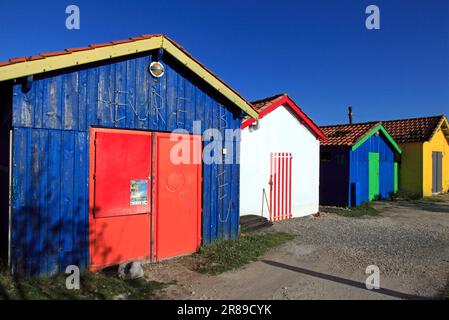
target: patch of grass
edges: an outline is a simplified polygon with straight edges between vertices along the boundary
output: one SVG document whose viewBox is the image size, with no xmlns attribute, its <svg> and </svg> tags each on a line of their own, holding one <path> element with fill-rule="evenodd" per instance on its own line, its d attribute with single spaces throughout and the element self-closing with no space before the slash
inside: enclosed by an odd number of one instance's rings
<svg viewBox="0 0 449 320">
<path fill-rule="evenodd" d="M 447 202 L 447 199 L 444 198 L 440 195 L 435 195 L 437 196 L 433 196 L 425 197 L 415 201 L 413 202 L 422 203 L 442 203 Z"/>
<path fill-rule="evenodd" d="M 379 216 L 382 212 L 375 208 L 369 203 L 365 203 L 357 207 L 346 208 L 338 207 L 331 207 L 325 206 L 320 208 L 320 211 L 324 212 L 333 213 L 346 217 L 353 217 L 357 218 L 365 216 Z"/>
<path fill-rule="evenodd" d="M 436 198 L 430 197 L 426 197 L 418 200 L 409 201 L 409 203 L 416 205 L 430 206 L 434 206 L 438 204 L 438 203 L 442 203 L 446 202 L 446 201 Z"/>
<path fill-rule="evenodd" d="M 393 195 L 391 200 L 396 201 L 402 201 L 409 202 L 415 204 L 424 204 L 443 203 L 448 201 L 448 199 L 447 194 L 443 194 L 425 197 L 421 197 L 419 194 L 402 191 L 399 191 Z"/>
<path fill-rule="evenodd" d="M 80 284 L 80 290 L 68 290 L 65 285 L 67 275 L 61 274 L 49 278 L 39 277 L 14 277 L 7 271 L 3 268 L 0 272 L 0 300 L 47 300 L 51 299 L 64 300 L 101 300 L 112 299 L 120 295 L 127 299 L 151 299 L 155 291 L 164 287 L 164 284 L 152 281 L 147 281 L 143 279 L 139 279 L 128 281 L 122 280 L 115 276 L 109 276 L 102 272 L 94 273 L 85 273 L 81 275 Z"/>
<path fill-rule="evenodd" d="M 422 198 L 420 194 L 410 192 L 406 191 L 399 190 L 399 191 L 395 193 L 391 196 L 391 200 L 394 201 L 414 201 L 419 200 Z"/>
<path fill-rule="evenodd" d="M 193 269 L 201 273 L 211 274 L 216 275 L 231 270 L 239 268 L 255 260 L 266 252 L 271 248 L 278 246 L 294 238 L 294 236 L 286 233 L 255 233 L 246 235 L 242 235 L 239 239 L 218 242 L 208 245 L 202 247 L 199 252 L 188 258 L 193 264 Z"/>
</svg>

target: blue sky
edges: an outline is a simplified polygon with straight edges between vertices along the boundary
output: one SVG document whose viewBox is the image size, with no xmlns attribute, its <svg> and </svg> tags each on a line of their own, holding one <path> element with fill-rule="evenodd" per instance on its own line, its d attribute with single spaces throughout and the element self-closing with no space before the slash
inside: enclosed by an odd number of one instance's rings
<svg viewBox="0 0 449 320">
<path fill-rule="evenodd" d="M 308 0 L 287 1 L 283 0 L 243 0 L 135 1 L 95 0 L 50 1 L 46 0 L 17 2 L 0 0 L 0 60 L 89 44 L 121 39 L 146 33 L 163 33 L 175 40 L 250 101 L 285 91 L 320 125 L 347 122 L 347 105 L 354 105 L 355 122 L 431 115 L 449 113 L 449 0 Z M 79 5 L 81 13 L 81 30 L 67 30 L 65 26 L 65 7 L 71 4 Z M 365 26 L 365 8 L 371 4 L 379 5 L 381 13 L 381 30 L 367 30 Z"/>
</svg>

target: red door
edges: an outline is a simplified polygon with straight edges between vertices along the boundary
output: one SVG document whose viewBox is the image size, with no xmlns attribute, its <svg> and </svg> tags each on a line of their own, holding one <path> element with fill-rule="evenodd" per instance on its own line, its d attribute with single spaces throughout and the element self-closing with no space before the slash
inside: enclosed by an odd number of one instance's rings
<svg viewBox="0 0 449 320">
<path fill-rule="evenodd" d="M 291 218 L 291 201 L 292 179 L 292 153 L 271 153 L 270 172 L 270 217 L 271 221 L 277 221 Z"/>
<path fill-rule="evenodd" d="M 189 150 L 189 155 L 185 158 L 187 163 L 178 163 L 180 159 L 173 159 L 180 154 L 173 151 L 178 142 L 170 139 L 170 134 L 155 133 L 155 173 L 156 178 L 154 199 L 155 203 L 155 256 L 157 260 L 195 252 L 199 248 L 201 240 L 201 136 L 179 135 L 188 146 L 185 150 Z"/>
<path fill-rule="evenodd" d="M 150 198 L 151 148 L 151 133 L 145 132 L 118 130 L 92 129 L 91 134 L 91 176 L 90 203 L 91 212 L 90 217 L 90 243 L 91 269 L 95 270 L 106 266 L 149 257 L 150 253 Z"/>
<path fill-rule="evenodd" d="M 90 269 L 95 270 L 124 262 L 149 258 L 162 259 L 195 252 L 199 248 L 201 240 L 201 140 L 200 136 L 181 135 L 187 142 L 189 157 L 185 163 L 176 164 L 171 155 L 176 148 L 178 141 L 171 141 L 169 133 L 157 133 L 123 130 L 91 129 L 90 194 Z"/>
</svg>

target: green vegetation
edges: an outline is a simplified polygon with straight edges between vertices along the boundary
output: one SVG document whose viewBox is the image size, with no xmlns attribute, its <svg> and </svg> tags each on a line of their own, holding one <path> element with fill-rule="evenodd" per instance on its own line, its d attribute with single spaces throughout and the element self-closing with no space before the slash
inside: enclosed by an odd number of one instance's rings
<svg viewBox="0 0 449 320">
<path fill-rule="evenodd" d="M 0 300 L 15 300 L 19 299 L 34 300 L 62 299 L 89 300 L 99 300 L 119 298 L 132 299 L 151 299 L 155 290 L 163 288 L 164 284 L 156 282 L 140 279 L 128 281 L 124 281 L 115 276 L 109 276 L 104 273 L 84 273 L 81 277 L 80 286 L 80 290 L 68 290 L 65 285 L 66 275 L 61 274 L 48 278 L 37 278 L 39 277 L 22 278 L 14 277 L 7 271 L 3 268 L 0 272 Z"/>
<path fill-rule="evenodd" d="M 49 278 L 41 277 L 14 277 L 4 267 L 0 267 L 0 300 L 15 300 L 19 299 L 34 300 L 62 299 L 81 300 L 136 299 L 151 299 L 156 291 L 166 286 L 167 284 L 141 279 L 126 281 L 120 279 L 115 275 L 111 276 L 105 272 L 89 273 L 82 273 L 80 281 L 80 290 L 67 290 L 65 284 L 67 275 L 59 274 Z M 284 233 L 255 233 L 243 236 L 238 239 L 219 242 L 202 247 L 199 252 L 180 259 L 185 263 L 189 263 L 192 269 L 201 273 L 216 274 L 241 267 L 255 260 L 262 255 L 269 249 L 280 245 L 294 238 L 294 236 Z"/>
<path fill-rule="evenodd" d="M 421 197 L 419 194 L 402 191 L 399 191 L 392 196 L 392 201 L 403 202 L 409 202 L 415 204 L 429 204 L 447 202 L 448 200 L 448 196 L 447 194 L 443 194 L 426 197 Z"/>
<path fill-rule="evenodd" d="M 431 197 L 425 197 L 418 200 L 414 200 L 410 201 L 411 203 L 419 205 L 435 205 L 438 203 L 443 203 L 448 201 L 443 199 L 436 197 L 438 196 L 433 196 Z"/>
<path fill-rule="evenodd" d="M 239 268 L 255 260 L 268 251 L 268 249 L 278 246 L 294 238 L 294 236 L 286 233 L 255 233 L 242 236 L 238 239 L 218 242 L 208 245 L 202 247 L 199 252 L 187 258 L 189 263 L 193 265 L 193 269 L 198 272 L 216 275 L 227 271 Z"/>
<path fill-rule="evenodd" d="M 369 203 L 365 203 L 357 207 L 346 208 L 338 207 L 331 207 L 325 206 L 320 208 L 321 213 L 322 212 L 333 213 L 346 217 L 353 217 L 357 218 L 365 216 L 379 216 L 382 212 L 375 208 Z"/>
<path fill-rule="evenodd" d="M 393 194 L 391 198 L 392 201 L 414 201 L 422 199 L 420 198 L 422 197 L 418 194 L 400 190 L 399 191 Z"/>
</svg>

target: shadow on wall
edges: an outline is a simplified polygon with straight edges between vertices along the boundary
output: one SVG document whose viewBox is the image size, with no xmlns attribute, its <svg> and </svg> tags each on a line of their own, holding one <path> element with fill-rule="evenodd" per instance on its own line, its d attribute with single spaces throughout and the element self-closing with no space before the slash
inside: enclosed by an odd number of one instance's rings
<svg viewBox="0 0 449 320">
<path fill-rule="evenodd" d="M 61 200 L 50 192 L 46 192 L 44 199 L 45 207 L 35 206 L 21 207 L 13 210 L 11 241 L 11 263 L 14 274 L 19 276 L 54 275 L 60 272 L 64 273 L 67 266 L 72 265 L 78 266 L 83 272 L 89 264 L 89 239 L 88 212 L 83 212 L 87 206 L 82 199 L 78 199 L 73 207 L 68 211 L 59 210 Z M 99 255 L 103 256 L 104 261 L 108 260 L 109 255 L 112 249 L 102 244 Z M 102 239 L 106 226 L 102 230 L 97 231 L 95 241 L 99 244 L 103 243 Z M 32 191 L 28 190 L 24 195 L 33 195 Z M 68 203 L 71 199 L 65 199 Z"/>
<path fill-rule="evenodd" d="M 9 214 L 9 176 L 8 172 L 2 171 L 0 168 L 0 260 L 7 261 L 8 252 Z M 2 153 L 0 150 L 0 154 Z"/>
<path fill-rule="evenodd" d="M 11 125 L 11 111 L 12 97 L 10 91 L 6 89 L 0 83 L 0 260 L 6 260 L 8 251 L 8 236 L 9 214 L 9 159 L 10 149 L 9 140 Z"/>
<path fill-rule="evenodd" d="M 87 243 L 88 239 L 83 232 L 88 226 L 76 226 L 76 221 L 64 221 L 63 217 L 45 218 L 41 216 L 41 207 L 26 207 L 16 211 L 21 220 L 15 218 L 15 226 L 13 236 L 15 244 L 12 248 L 12 262 L 14 269 L 14 273 L 11 277 L 4 260 L 0 262 L 0 299 L 27 299 L 32 296 L 33 288 L 31 288 L 33 281 L 40 281 L 36 279 L 25 280 L 24 277 L 45 276 L 57 276 L 65 273 L 65 268 L 69 265 L 78 265 L 81 272 L 85 271 L 89 255 Z M 65 276 L 61 276 L 52 281 L 54 288 L 64 294 Z M 104 246 L 100 248 L 104 261 L 107 261 L 111 251 L 110 247 Z M 69 231 L 72 227 L 83 235 L 79 239 L 71 243 L 75 234 Z M 102 244 L 102 235 L 105 230 L 96 233 L 98 242 Z M 33 216 L 41 219 L 33 219 L 35 223 L 29 223 L 25 220 Z M 67 298 L 72 297 L 67 290 Z M 42 290 L 42 283 L 39 288 L 34 290 Z M 51 198 L 51 194 L 47 194 L 47 198 Z"/>
<path fill-rule="evenodd" d="M 11 184 L 11 246 L 10 250 L 11 268 L 16 275 L 51 275 L 64 271 L 67 265 L 77 265 L 82 271 L 89 263 L 89 232 L 88 173 L 88 150 L 86 142 L 89 138 L 88 134 L 83 132 L 24 128 L 13 129 L 13 148 L 14 152 L 13 173 Z M 8 250 L 8 201 L 2 203 L 1 217 L 6 223 L 2 224 L 1 235 L 3 252 Z M 8 175 L 3 175 L 2 188 L 10 189 Z M 101 254 L 107 255 L 109 251 L 106 247 Z M 3 253 L 4 260 L 7 254 Z"/>
<path fill-rule="evenodd" d="M 64 271 L 64 267 L 68 265 L 82 265 L 83 255 L 82 248 L 85 247 L 85 238 L 80 234 L 84 233 L 83 226 L 77 225 L 77 220 L 71 221 L 72 214 L 68 212 L 64 212 L 59 210 L 60 201 L 50 192 L 46 192 L 43 198 L 32 198 L 36 194 L 36 190 L 29 190 L 26 192 L 13 192 L 14 198 L 17 193 L 19 197 L 25 196 L 29 199 L 19 199 L 20 203 L 27 202 L 45 203 L 45 206 L 29 206 L 17 207 L 12 210 L 11 237 L 11 258 L 12 268 L 15 274 L 22 275 L 36 275 L 45 274 L 52 275 L 60 271 Z M 78 212 L 78 206 L 76 206 L 74 212 Z M 13 204 L 17 200 L 13 198 Z"/>
</svg>

